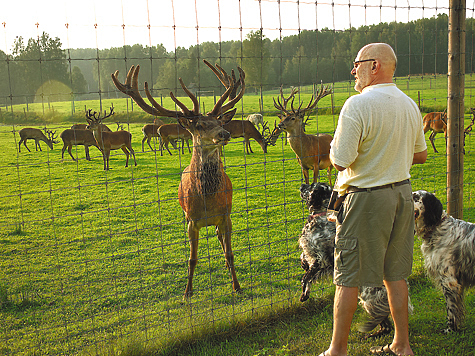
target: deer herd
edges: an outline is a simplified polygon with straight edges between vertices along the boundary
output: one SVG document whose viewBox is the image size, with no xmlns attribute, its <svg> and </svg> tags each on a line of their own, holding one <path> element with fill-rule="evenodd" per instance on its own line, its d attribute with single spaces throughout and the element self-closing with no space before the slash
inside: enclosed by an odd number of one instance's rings
<svg viewBox="0 0 475 356">
<path fill-rule="evenodd" d="M 148 82 L 144 82 L 144 92 L 150 104 L 141 96 L 138 84 L 140 66 L 131 66 L 124 83 L 120 82 L 117 71 L 110 76 L 117 89 L 131 98 L 145 112 L 156 117 L 153 124 L 143 125 L 142 153 L 146 142 L 151 150 L 155 151 L 151 144 L 153 138 L 158 139 L 161 156 L 164 147 L 170 155 L 169 143 L 177 150 L 177 142 L 181 140 L 181 153 L 184 154 L 185 141 L 191 156 L 190 165 L 183 170 L 178 190 L 178 199 L 186 219 L 190 253 L 188 264 L 188 278 L 183 299 L 189 299 L 193 294 L 193 277 L 198 259 L 199 230 L 207 226 L 214 226 L 231 276 L 233 290 L 239 292 L 241 288 L 237 278 L 231 242 L 232 225 L 231 218 L 233 188 L 222 162 L 223 148 L 231 139 L 242 137 L 245 153 L 253 153 L 250 143 L 251 138 L 258 142 L 263 152 L 267 153 L 268 146 L 274 146 L 279 136 L 283 132 L 300 165 L 305 183 L 310 183 L 309 170 L 313 170 L 313 182 L 317 182 L 320 170 L 327 169 L 330 185 L 332 166 L 329 157 L 332 136 L 324 133 L 306 134 L 305 127 L 311 113 L 322 98 L 333 93 L 331 87 L 322 85 L 304 108 L 302 103 L 293 106 L 299 89 L 293 87 L 289 96 L 285 97 L 282 88 L 274 103 L 280 121 L 271 132 L 261 114 L 251 114 L 244 120 L 233 119 L 237 110 L 235 106 L 242 99 L 245 89 L 245 72 L 238 66 L 239 76 L 237 80 L 233 69 L 230 75 L 218 64 L 214 65 L 204 60 L 205 65 L 214 73 L 224 87 L 224 92 L 209 113 L 201 112 L 198 100 L 179 77 L 180 85 L 192 103 L 192 108 L 188 107 L 170 91 L 170 97 L 178 110 L 167 110 L 154 99 L 148 87 Z M 137 166 L 130 132 L 124 130 L 118 122 L 116 131 L 111 130 L 102 122 L 115 114 L 112 106 L 108 112 L 98 113 L 88 109 L 85 113 L 87 124 L 77 124 L 59 134 L 63 142 L 62 160 L 66 149 L 73 160 L 78 161 L 71 152 L 72 146 L 83 145 L 85 149 L 86 159 L 90 161 L 89 147 L 94 146 L 102 153 L 104 170 L 109 170 L 110 151 L 120 149 L 126 154 L 126 168 L 131 154 Z M 34 140 L 36 149 L 41 151 L 40 140 L 53 150 L 53 143 L 58 143 L 56 133 L 48 129 L 24 128 L 19 131 L 20 140 L 18 146 L 20 153 L 22 144 L 30 151 L 26 144 L 28 139 Z M 437 152 L 434 142 L 435 134 L 443 132 L 447 138 L 447 116 L 445 111 L 429 113 L 423 117 L 424 133 L 431 131 L 429 138 L 435 153 Z M 177 123 L 164 123 L 159 117 L 173 118 Z M 475 119 L 475 109 L 471 109 L 474 118 L 464 134 L 470 132 Z M 191 150 L 189 144 L 190 139 L 192 143 Z"/>
</svg>

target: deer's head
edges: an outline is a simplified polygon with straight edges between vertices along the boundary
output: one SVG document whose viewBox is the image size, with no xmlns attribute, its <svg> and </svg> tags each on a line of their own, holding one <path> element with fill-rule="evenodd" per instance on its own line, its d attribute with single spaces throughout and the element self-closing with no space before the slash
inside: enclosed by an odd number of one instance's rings
<svg viewBox="0 0 475 356">
<path fill-rule="evenodd" d="M 103 117 L 102 115 L 101 117 L 101 113 L 97 113 L 96 111 L 92 112 L 91 108 L 87 111 L 86 112 L 86 121 L 88 122 L 88 126 L 86 126 L 86 129 L 88 129 L 92 131 L 99 128 L 102 123 L 102 121 L 111 116 L 114 115 L 114 110 L 113 105 L 110 109 L 109 114 L 105 109 Z"/>
<path fill-rule="evenodd" d="M 293 89 L 291 95 L 287 98 L 284 97 L 281 86 L 280 97 L 283 99 L 281 103 L 279 96 L 276 101 L 274 97 L 274 107 L 280 111 L 277 115 L 281 120 L 280 122 L 274 131 L 273 135 L 277 134 L 277 130 L 284 131 L 288 131 L 303 130 L 304 116 L 308 113 L 315 107 L 320 99 L 332 93 L 332 88 L 329 86 L 324 87 L 322 84 L 315 97 L 312 95 L 310 101 L 306 107 L 302 108 L 303 102 L 296 108 L 294 108 L 294 96 L 298 90 Z M 286 108 L 290 99 L 291 109 Z"/>
</svg>

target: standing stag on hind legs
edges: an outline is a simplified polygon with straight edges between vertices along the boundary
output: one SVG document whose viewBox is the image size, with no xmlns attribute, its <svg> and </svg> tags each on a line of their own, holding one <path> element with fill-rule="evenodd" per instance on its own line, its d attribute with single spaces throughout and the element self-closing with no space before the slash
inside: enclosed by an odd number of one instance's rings
<svg viewBox="0 0 475 356">
<path fill-rule="evenodd" d="M 240 77 L 238 82 L 230 76 L 219 65 L 213 66 L 205 60 L 204 62 L 211 69 L 226 88 L 225 92 L 216 103 L 212 111 L 205 114 L 200 113 L 200 108 L 197 98 L 188 89 L 179 77 L 180 84 L 193 103 L 193 108 L 189 109 L 170 92 L 170 96 L 181 111 L 168 110 L 158 104 L 149 91 L 147 82 L 144 83 L 146 94 L 152 106 L 146 103 L 139 92 L 138 85 L 139 66 L 131 66 L 124 85 L 118 79 L 118 71 L 111 75 L 115 85 L 119 90 L 128 95 L 146 112 L 155 116 L 176 117 L 179 123 L 193 135 L 193 150 L 190 165 L 184 169 L 178 191 L 179 202 L 184 212 L 188 225 L 188 235 L 190 246 L 190 253 L 188 273 L 188 281 L 185 291 L 184 300 L 190 298 L 193 293 L 192 282 L 197 260 L 199 233 L 200 229 L 207 226 L 216 226 L 216 231 L 225 256 L 227 266 L 231 273 L 233 289 L 237 292 L 241 289 L 235 272 L 234 259 L 231 244 L 232 223 L 230 217 L 232 205 L 232 184 L 224 169 L 220 154 L 220 148 L 230 140 L 230 133 L 221 126 L 231 120 L 237 110 L 232 108 L 242 98 L 245 89 L 244 78 L 244 72 L 238 67 Z M 242 86 L 238 95 L 230 95 L 240 82 Z"/>
<path fill-rule="evenodd" d="M 330 134 L 322 134 L 313 135 L 304 133 L 304 118 L 306 113 L 311 111 L 317 104 L 320 99 L 332 93 L 332 89 L 329 86 L 325 87 L 322 85 L 317 93 L 316 98 L 312 97 L 308 105 L 302 109 L 302 102 L 296 110 L 293 105 L 294 98 L 292 98 L 290 111 L 287 108 L 287 103 L 290 98 L 285 100 L 281 89 L 282 104 L 278 96 L 277 103 L 274 98 L 274 106 L 282 112 L 278 115 L 281 120 L 272 135 L 274 137 L 282 131 L 286 131 L 288 135 L 287 139 L 292 149 L 295 153 L 298 159 L 306 184 L 309 184 L 309 169 L 314 170 L 313 183 L 317 182 L 320 169 L 328 169 L 328 178 L 331 186 L 331 171 L 332 167 L 329 156 L 330 150 L 330 144 L 333 138 Z"/>
<path fill-rule="evenodd" d="M 111 150 L 122 149 L 126 156 L 126 162 L 125 167 L 128 167 L 129 151 L 133 156 L 136 167 L 137 164 L 135 154 L 131 144 L 131 140 L 132 136 L 130 132 L 123 130 L 109 132 L 103 130 L 102 123 L 103 120 L 113 115 L 113 107 L 111 107 L 109 115 L 104 112 L 104 117 L 96 116 L 98 112 L 91 113 L 90 108 L 86 115 L 86 120 L 88 123 L 87 129 L 91 130 L 97 142 L 98 147 L 102 152 L 104 164 L 104 170 L 109 170 L 109 159 Z"/>
<path fill-rule="evenodd" d="M 438 152 L 435 146 L 434 140 L 437 133 L 444 133 L 446 146 L 447 144 L 447 114 L 445 109 L 443 112 L 431 112 L 427 114 L 423 117 L 423 126 L 424 134 L 430 130 L 431 132 L 429 136 L 429 139 L 432 145 L 434 152 L 438 154 Z"/>
</svg>

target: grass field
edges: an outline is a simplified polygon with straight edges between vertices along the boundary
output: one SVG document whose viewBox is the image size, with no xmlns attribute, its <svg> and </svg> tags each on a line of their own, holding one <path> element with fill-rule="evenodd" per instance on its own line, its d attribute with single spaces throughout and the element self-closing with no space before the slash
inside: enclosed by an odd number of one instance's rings
<svg viewBox="0 0 475 356">
<path fill-rule="evenodd" d="M 299 197 L 302 176 L 293 152 L 280 140 L 265 155 L 255 142 L 251 143 L 255 153 L 246 156 L 241 140 L 234 140 L 224 148 L 224 164 L 233 184 L 233 247 L 238 278 L 243 289 L 241 294 L 232 293 L 231 283 L 214 229 L 201 230 L 199 260 L 194 279 L 195 295 L 189 303 L 181 301 L 185 287 L 189 251 L 183 214 L 177 200 L 177 190 L 181 173 L 192 155 L 174 150 L 172 156 L 148 150 L 141 152 L 142 124 L 131 122 L 126 126 L 132 133 L 138 165 L 125 168 L 125 156 L 117 151 L 110 159 L 111 170 L 105 173 L 99 151 L 91 147 L 92 162 L 86 162 L 83 147 L 77 147 L 78 162 L 72 161 L 67 153 L 61 160 L 61 143 L 50 150 L 42 143 L 43 152 L 35 151 L 33 142 L 29 141 L 30 152 L 17 150 L 19 125 L 0 126 L 0 175 L 0 219 L 2 228 L 0 232 L 0 353 L 17 355 L 92 354 L 142 354 L 225 355 L 302 355 L 319 354 L 330 338 L 332 285 L 326 280 L 311 294 L 315 299 L 303 305 L 299 302 L 301 270 L 297 240 L 307 213 Z M 417 249 L 412 293 L 417 315 L 412 321 L 422 325 L 414 337 L 418 344 L 418 355 L 430 355 L 432 339 L 421 332 L 434 333 L 443 326 L 444 318 L 442 295 L 432 288 L 423 275 L 420 254 Z M 435 142 L 441 154 L 430 153 L 427 164 L 412 168 L 413 189 L 425 189 L 436 193 L 445 205 L 446 160 L 442 134 Z M 464 219 L 474 221 L 473 202 L 472 138 L 468 136 L 465 156 Z M 473 329 L 468 323 L 464 333 L 437 339 L 449 352 L 454 343 L 461 350 L 474 345 Z M 338 116 L 320 115 L 310 121 L 308 132 L 333 132 Z M 353 351 L 355 355 L 367 354 L 368 342 L 364 341 Z M 51 122 L 48 126 L 60 132 L 71 124 Z M 474 312 L 474 298 L 467 299 L 467 313 Z M 334 100 L 343 103 L 344 89 Z M 426 298 L 435 302 L 437 308 L 425 304 Z M 321 105 L 330 106 L 330 98 L 324 98 Z M 118 102 L 113 101 L 117 112 L 123 111 Z M 426 96 L 438 97 L 439 88 Z M 156 345 L 148 351 L 140 345 Z M 233 345 L 228 348 L 220 334 Z M 257 111 L 250 105 L 243 112 Z M 320 180 L 327 181 L 326 174 L 322 171 Z M 268 116 L 270 124 L 278 117 Z M 311 94 L 302 94 L 308 101 Z M 251 97 L 255 106 L 258 97 Z"/>
</svg>

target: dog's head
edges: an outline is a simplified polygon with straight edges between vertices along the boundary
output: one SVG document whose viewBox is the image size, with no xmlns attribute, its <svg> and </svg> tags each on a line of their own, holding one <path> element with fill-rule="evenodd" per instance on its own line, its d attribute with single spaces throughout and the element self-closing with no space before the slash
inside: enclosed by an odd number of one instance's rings
<svg viewBox="0 0 475 356">
<path fill-rule="evenodd" d="M 302 184 L 300 188 L 300 197 L 304 200 L 306 204 L 310 214 L 314 214 L 319 213 L 325 211 L 329 203 L 332 191 L 331 186 L 325 183 L 319 182 L 309 184 Z"/>
<path fill-rule="evenodd" d="M 443 208 L 442 204 L 438 198 L 433 194 L 429 192 L 423 190 L 419 190 L 412 193 L 414 204 L 414 213 L 416 225 L 416 230 L 426 229 L 431 227 L 435 225 L 441 221 L 443 212 Z"/>
</svg>

